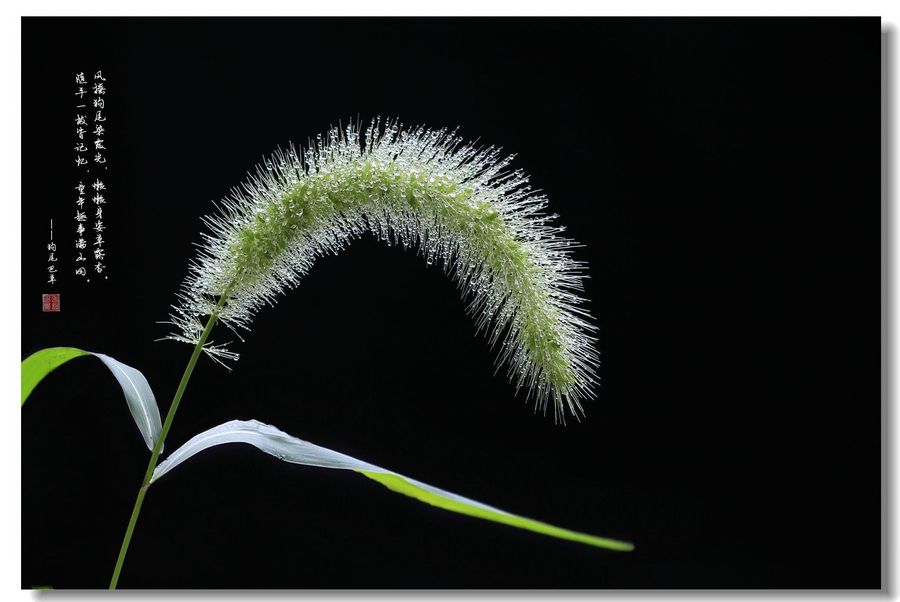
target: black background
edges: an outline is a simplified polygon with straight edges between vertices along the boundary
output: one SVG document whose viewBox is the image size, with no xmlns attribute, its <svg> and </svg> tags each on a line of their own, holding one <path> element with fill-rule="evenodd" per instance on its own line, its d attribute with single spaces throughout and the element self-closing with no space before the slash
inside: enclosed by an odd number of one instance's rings
<svg viewBox="0 0 900 602">
<path fill-rule="evenodd" d="M 880 587 L 880 367 L 879 20 L 317 19 L 23 19 L 23 357 L 44 346 L 69 345 L 104 352 L 145 372 L 165 414 L 191 347 L 158 339 L 200 232 L 200 218 L 266 154 L 290 140 L 301 143 L 340 120 L 395 116 L 408 124 L 459 127 L 464 137 L 502 146 L 547 194 L 591 269 L 586 293 L 599 326 L 602 384 L 584 422 L 560 427 L 532 411 L 501 376 L 493 377 L 493 354 L 475 330 L 451 281 L 416 255 L 366 239 L 318 263 L 299 288 L 259 315 L 231 374 L 204 358 L 194 375 L 166 445 L 169 452 L 198 432 L 230 419 L 257 418 L 290 433 L 496 506 L 570 528 L 636 542 L 633 554 L 608 552 L 447 513 L 395 494 L 354 474 L 287 465 L 246 446 L 225 446 L 200 454 L 150 489 L 122 576 L 122 588 L 511 587 Z M 22 586 L 103 588 L 107 584 L 148 456 L 114 380 L 99 361 L 79 358 L 46 378 L 23 409 Z M 108 280 L 81 285 L 66 275 L 55 290 L 43 284 L 49 218 L 64 250 L 74 234 L 74 73 L 99 69 L 108 77 Z M 41 313 L 42 292 L 61 292 L 61 313 Z M 74 253 L 59 252 L 68 274 Z"/>
</svg>

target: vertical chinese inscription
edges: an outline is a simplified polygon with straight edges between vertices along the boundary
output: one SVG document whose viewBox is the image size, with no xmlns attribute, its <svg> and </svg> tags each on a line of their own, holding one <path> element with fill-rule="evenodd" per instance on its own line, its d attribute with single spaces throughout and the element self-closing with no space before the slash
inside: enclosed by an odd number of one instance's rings
<svg viewBox="0 0 900 602">
<path fill-rule="evenodd" d="M 57 269 L 56 264 L 58 260 L 56 256 L 57 246 L 53 239 L 53 219 L 50 220 L 49 240 L 47 247 L 48 258 L 47 261 L 47 269 L 48 277 L 47 284 L 56 284 L 57 280 Z"/>
<path fill-rule="evenodd" d="M 49 240 L 46 246 L 47 256 L 47 279 L 46 284 L 55 286 L 57 282 L 57 266 L 58 258 L 56 257 L 57 247 L 53 234 L 53 221 L 51 218 L 49 232 Z M 42 296 L 42 311 L 47 312 L 59 312 L 59 293 L 44 293 Z"/>
<path fill-rule="evenodd" d="M 77 194 L 75 204 L 76 204 L 75 215 L 76 227 L 75 250 L 76 256 L 74 261 L 75 265 L 75 275 L 81 277 L 85 277 L 87 273 L 85 265 L 86 259 L 84 255 L 87 247 L 85 222 L 87 221 L 87 217 L 85 207 L 85 186 L 83 182 L 79 181 L 75 188 Z"/>
<path fill-rule="evenodd" d="M 101 70 L 96 70 L 90 78 L 83 71 L 75 75 L 76 96 L 75 131 L 75 165 L 79 178 L 75 188 L 76 193 L 75 208 L 75 249 L 74 272 L 77 279 L 89 282 L 91 275 L 106 275 L 106 250 L 104 212 L 108 199 L 108 193 L 106 180 L 107 160 L 106 134 L 107 130 L 106 106 L 108 83 Z"/>
</svg>

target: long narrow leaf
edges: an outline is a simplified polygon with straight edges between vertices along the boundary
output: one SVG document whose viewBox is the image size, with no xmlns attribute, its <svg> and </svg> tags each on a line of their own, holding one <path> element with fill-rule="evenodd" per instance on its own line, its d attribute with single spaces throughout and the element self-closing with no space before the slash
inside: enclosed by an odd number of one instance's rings
<svg viewBox="0 0 900 602">
<path fill-rule="evenodd" d="M 354 471 L 378 482 L 394 491 L 443 509 L 532 531 L 559 538 L 617 551 L 630 551 L 634 546 L 629 543 L 564 529 L 545 523 L 513 514 L 432 486 L 394 472 L 291 436 L 272 426 L 254 420 L 246 421 L 233 420 L 200 433 L 175 451 L 164 461 L 158 465 L 151 479 L 151 484 L 192 456 L 208 448 L 227 443 L 247 443 L 284 461 L 303 465 Z"/>
<path fill-rule="evenodd" d="M 148 448 L 152 450 L 159 436 L 161 429 L 160 413 L 153 393 L 146 379 L 141 372 L 104 354 L 90 352 L 71 347 L 55 347 L 40 350 L 26 358 L 21 364 L 22 378 L 22 401 L 23 405 L 34 389 L 48 374 L 63 364 L 75 358 L 88 355 L 96 357 L 109 369 L 121 387 L 130 411 Z"/>
<path fill-rule="evenodd" d="M 55 347 L 39 350 L 22 361 L 21 368 L 22 373 L 21 384 L 21 404 L 23 405 L 34 389 L 45 376 L 61 365 L 72 359 L 89 354 L 88 352 L 72 347 Z"/>
</svg>

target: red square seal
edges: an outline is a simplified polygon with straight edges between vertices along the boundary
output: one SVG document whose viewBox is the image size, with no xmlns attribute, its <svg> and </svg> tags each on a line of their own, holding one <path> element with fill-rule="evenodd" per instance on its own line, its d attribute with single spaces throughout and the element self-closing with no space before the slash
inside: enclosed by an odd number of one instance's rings
<svg viewBox="0 0 900 602">
<path fill-rule="evenodd" d="M 60 296 L 57 292 L 57 294 L 42 294 L 42 312 L 60 312 Z"/>
</svg>

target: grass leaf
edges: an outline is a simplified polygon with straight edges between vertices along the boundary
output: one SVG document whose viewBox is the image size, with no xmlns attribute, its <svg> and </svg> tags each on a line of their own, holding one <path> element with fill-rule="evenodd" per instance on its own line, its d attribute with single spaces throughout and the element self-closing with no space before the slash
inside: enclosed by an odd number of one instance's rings
<svg viewBox="0 0 900 602">
<path fill-rule="evenodd" d="M 130 411 L 141 433 L 148 448 L 152 450 L 160 434 L 161 428 L 161 419 L 155 397 L 146 379 L 140 371 L 103 354 L 86 351 L 72 347 L 54 347 L 40 350 L 23 360 L 21 365 L 22 377 L 22 406 L 34 389 L 47 375 L 63 364 L 78 357 L 91 355 L 99 359 L 111 372 L 121 387 Z"/>
<path fill-rule="evenodd" d="M 286 462 L 310 466 L 354 471 L 378 482 L 393 491 L 446 510 L 527 530 L 558 538 L 616 551 L 631 551 L 634 546 L 629 543 L 564 529 L 542 522 L 513 514 L 438 488 L 346 455 L 291 436 L 272 426 L 254 420 L 248 421 L 233 420 L 200 433 L 175 451 L 164 461 L 158 465 L 151 480 L 151 484 L 192 456 L 208 448 L 227 443 L 247 443 Z"/>
</svg>

